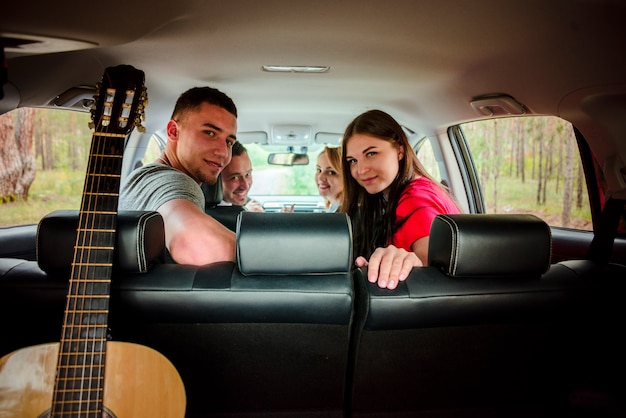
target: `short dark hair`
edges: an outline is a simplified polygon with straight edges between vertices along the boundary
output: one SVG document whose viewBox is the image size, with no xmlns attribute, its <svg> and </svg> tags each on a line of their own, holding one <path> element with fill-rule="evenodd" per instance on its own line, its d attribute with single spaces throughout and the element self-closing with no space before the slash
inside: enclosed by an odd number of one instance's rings
<svg viewBox="0 0 626 418">
<path fill-rule="evenodd" d="M 247 150 L 243 144 L 239 141 L 235 141 L 231 149 L 233 158 L 235 156 L 239 156 L 246 152 L 247 152 Z"/>
<path fill-rule="evenodd" d="M 224 93 L 217 89 L 209 87 L 194 87 L 182 93 L 179 97 L 175 105 L 171 119 L 179 119 L 181 115 L 189 111 L 197 108 L 204 103 L 215 105 L 220 107 L 237 117 L 237 109 L 232 99 Z"/>
</svg>

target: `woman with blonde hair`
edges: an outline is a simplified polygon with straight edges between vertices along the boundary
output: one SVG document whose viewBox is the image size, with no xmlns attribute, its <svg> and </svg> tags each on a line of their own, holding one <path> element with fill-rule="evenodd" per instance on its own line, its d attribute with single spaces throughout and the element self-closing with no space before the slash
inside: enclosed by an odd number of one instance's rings
<svg viewBox="0 0 626 418">
<path fill-rule="evenodd" d="M 339 208 L 343 194 L 342 162 L 341 153 L 341 147 L 326 147 L 318 154 L 315 178 L 319 193 L 325 199 L 327 212 L 335 212 Z"/>
<path fill-rule="evenodd" d="M 377 282 L 380 287 L 393 289 L 408 276 L 413 267 L 426 265 L 428 261 L 428 246 L 431 223 L 436 215 L 459 213 L 459 209 L 444 187 L 429 175 L 411 147 L 406 134 L 398 122 L 385 112 L 378 110 L 371 110 L 356 117 L 348 126 L 343 137 L 342 150 L 342 166 L 345 194 L 341 210 L 350 216 L 353 228 L 353 238 L 357 267 L 368 266 L 368 281 Z"/>
</svg>

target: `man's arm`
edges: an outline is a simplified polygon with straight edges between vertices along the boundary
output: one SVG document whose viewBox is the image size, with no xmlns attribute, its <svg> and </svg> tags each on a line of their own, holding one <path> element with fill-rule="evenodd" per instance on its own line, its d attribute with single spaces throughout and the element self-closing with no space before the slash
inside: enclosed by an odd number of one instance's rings
<svg viewBox="0 0 626 418">
<path fill-rule="evenodd" d="M 205 213 L 194 203 L 185 199 L 173 199 L 161 205 L 158 209 L 164 220 L 166 245 L 173 259 L 180 264 L 202 265 L 220 261 L 234 261 L 236 243 L 235 234 L 220 223 Z"/>
</svg>

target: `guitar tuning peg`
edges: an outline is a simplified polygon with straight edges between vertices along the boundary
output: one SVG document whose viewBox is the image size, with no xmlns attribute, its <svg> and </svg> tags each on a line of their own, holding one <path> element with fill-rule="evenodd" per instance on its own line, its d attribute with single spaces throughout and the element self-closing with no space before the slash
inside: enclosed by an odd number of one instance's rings
<svg viewBox="0 0 626 418">
<path fill-rule="evenodd" d="M 143 105 L 144 108 L 148 106 L 148 101 L 147 88 L 145 87 L 142 89 L 141 98 Z"/>
<path fill-rule="evenodd" d="M 98 100 L 100 90 L 102 86 L 102 82 L 100 81 L 101 82 L 97 82 L 95 86 L 96 87 L 96 91 L 93 96 L 94 102 Z"/>
</svg>

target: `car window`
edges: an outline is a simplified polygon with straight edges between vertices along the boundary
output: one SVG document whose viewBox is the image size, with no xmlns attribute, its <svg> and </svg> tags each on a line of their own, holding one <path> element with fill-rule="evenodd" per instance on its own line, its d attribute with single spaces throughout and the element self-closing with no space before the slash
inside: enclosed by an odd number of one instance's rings
<svg viewBox="0 0 626 418">
<path fill-rule="evenodd" d="M 436 156 L 433 147 L 433 143 L 426 139 L 417 142 L 419 143 L 413 148 L 418 158 L 426 170 L 431 176 L 437 180 L 442 181 L 444 180 L 442 176 Z"/>
<path fill-rule="evenodd" d="M 264 148 L 257 144 L 245 144 L 245 147 L 250 157 L 253 169 L 253 178 L 254 182 L 250 191 L 250 196 L 259 195 L 310 196 L 319 194 L 315 182 L 315 173 L 317 157 L 323 147 L 313 149 L 309 148 L 306 152 L 309 160 L 308 164 L 289 166 L 272 165 L 268 163 L 268 157 L 271 151 Z"/>
<path fill-rule="evenodd" d="M 557 117 L 547 116 L 517 117 L 485 120 L 462 124 L 460 128 L 469 147 L 478 174 L 487 213 L 532 213 L 543 219 L 551 226 L 593 231 L 590 205 L 585 177 L 572 124 Z"/>
<path fill-rule="evenodd" d="M 165 148 L 166 139 L 164 139 L 160 136 L 156 134 L 152 134 L 149 139 L 145 151 L 141 160 L 141 165 L 145 165 L 153 162 L 160 156 L 162 152 Z"/>
<path fill-rule="evenodd" d="M 53 109 L 22 108 L 0 115 L 0 203 L 0 226 L 35 224 L 46 214 L 57 209 L 79 209 L 81 200 L 92 133 L 89 127 L 90 113 Z"/>
</svg>

